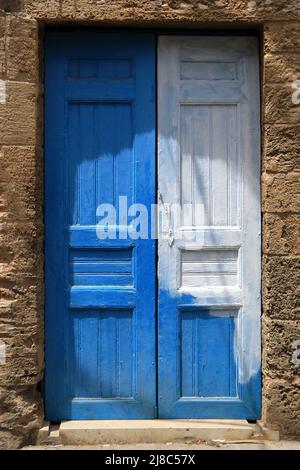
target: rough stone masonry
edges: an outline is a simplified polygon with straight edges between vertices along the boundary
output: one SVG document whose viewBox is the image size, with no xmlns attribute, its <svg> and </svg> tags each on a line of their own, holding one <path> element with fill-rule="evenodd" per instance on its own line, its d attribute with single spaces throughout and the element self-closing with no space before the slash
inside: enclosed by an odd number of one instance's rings
<svg viewBox="0 0 300 470">
<path fill-rule="evenodd" d="M 23 0 L 0 0 L 0 442 L 0 448 L 17 448 L 33 440 L 43 421 L 43 405 L 39 390 L 43 372 L 43 96 L 43 31 L 46 26 L 61 24 L 78 24 L 103 26 L 121 26 L 164 28 L 225 29 L 247 28 L 260 30 L 261 35 L 262 85 L 262 143 L 263 271 L 263 420 L 269 427 L 280 430 L 283 435 L 300 435 L 300 367 L 297 350 L 297 342 L 300 338 L 300 240 L 299 233 L 300 209 L 300 105 L 292 102 L 293 82 L 300 79 L 300 0 Z"/>
</svg>

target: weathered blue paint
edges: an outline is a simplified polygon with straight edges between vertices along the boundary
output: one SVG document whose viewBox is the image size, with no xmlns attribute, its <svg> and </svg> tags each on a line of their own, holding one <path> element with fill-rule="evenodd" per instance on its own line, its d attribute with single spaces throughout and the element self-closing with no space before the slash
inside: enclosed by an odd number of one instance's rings
<svg viewBox="0 0 300 470">
<path fill-rule="evenodd" d="M 73 419 L 127 419 L 152 418 L 156 416 L 155 279 L 155 241 L 142 239 L 98 240 L 96 226 L 100 219 L 96 216 L 96 207 L 102 203 L 114 204 L 118 209 L 118 196 L 128 196 L 128 205 L 137 202 L 149 207 L 155 202 L 155 37 L 151 34 L 79 33 L 50 32 L 46 38 L 45 85 L 46 135 L 45 190 L 46 254 L 46 363 L 45 388 L 46 418 L 50 420 Z M 123 225 L 116 227 L 118 234 L 128 228 Z"/>
<path fill-rule="evenodd" d="M 240 332 L 237 315 L 240 306 L 232 305 L 216 309 L 212 304 L 204 307 L 200 299 L 188 294 L 179 293 L 175 298 L 169 290 L 159 289 L 158 345 L 158 418 L 168 419 L 201 418 L 244 419 L 255 420 L 259 418 L 261 413 L 261 368 L 244 384 L 238 376 L 240 366 L 235 347 Z M 171 311 L 172 322 L 168 319 Z"/>
<path fill-rule="evenodd" d="M 160 36 L 158 46 L 158 186 L 163 208 L 176 202 L 180 205 L 189 204 L 192 210 L 179 219 L 170 217 L 164 239 L 159 239 L 158 250 L 159 303 L 158 320 L 158 409 L 160 418 L 259 418 L 261 389 L 260 379 L 260 187 L 259 102 L 259 62 L 256 38 L 238 37 L 220 37 Z"/>
</svg>

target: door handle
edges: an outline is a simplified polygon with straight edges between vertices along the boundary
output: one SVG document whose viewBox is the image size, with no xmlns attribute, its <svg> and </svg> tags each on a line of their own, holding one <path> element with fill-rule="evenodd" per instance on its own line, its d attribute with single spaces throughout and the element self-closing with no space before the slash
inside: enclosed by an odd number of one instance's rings
<svg viewBox="0 0 300 470">
<path fill-rule="evenodd" d="M 169 204 L 165 205 L 163 197 L 160 191 L 158 191 L 158 200 L 164 211 L 167 218 L 167 223 L 168 243 L 170 247 L 173 245 L 174 239 L 174 235 L 172 227 L 171 213 Z"/>
</svg>

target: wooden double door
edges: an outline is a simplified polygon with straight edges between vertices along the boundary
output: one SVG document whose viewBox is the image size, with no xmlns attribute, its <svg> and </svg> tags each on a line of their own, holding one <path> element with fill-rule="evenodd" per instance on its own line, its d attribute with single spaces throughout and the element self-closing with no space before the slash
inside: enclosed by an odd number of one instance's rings
<svg viewBox="0 0 300 470">
<path fill-rule="evenodd" d="M 95 32 L 48 32 L 45 46 L 45 227 L 46 343 L 45 398 L 47 419 L 238 418 L 257 419 L 260 415 L 260 149 L 258 44 L 255 37 L 161 35 L 157 39 L 154 34 Z"/>
</svg>

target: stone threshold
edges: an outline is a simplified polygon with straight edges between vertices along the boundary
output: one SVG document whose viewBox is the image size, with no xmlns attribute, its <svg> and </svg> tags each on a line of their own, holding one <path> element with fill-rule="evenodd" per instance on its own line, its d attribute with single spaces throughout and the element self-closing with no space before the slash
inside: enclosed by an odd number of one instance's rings
<svg viewBox="0 0 300 470">
<path fill-rule="evenodd" d="M 156 420 L 77 420 L 64 421 L 59 424 L 44 423 L 38 434 L 37 444 L 66 445 L 76 445 L 123 444 L 166 443 L 170 442 L 174 443 L 225 442 L 254 442 L 266 440 L 279 441 L 279 432 L 266 428 L 262 422 L 251 424 L 244 420 L 210 420 L 196 419 L 168 420 L 158 419 Z"/>
</svg>

